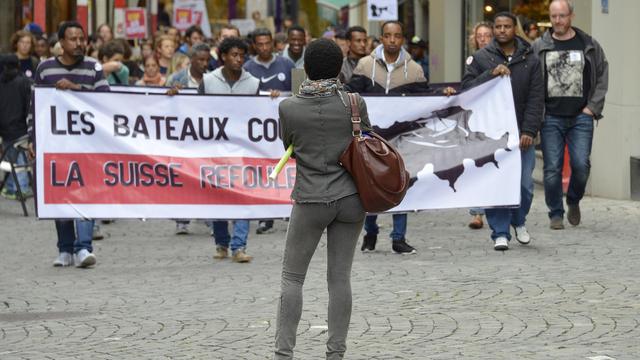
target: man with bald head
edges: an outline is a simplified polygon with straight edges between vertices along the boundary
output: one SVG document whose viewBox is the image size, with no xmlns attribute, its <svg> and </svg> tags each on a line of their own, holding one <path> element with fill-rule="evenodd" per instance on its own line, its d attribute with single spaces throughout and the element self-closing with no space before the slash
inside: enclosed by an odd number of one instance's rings
<svg viewBox="0 0 640 360">
<path fill-rule="evenodd" d="M 608 63 L 603 50 L 596 40 L 581 30 L 571 25 L 575 16 L 573 4 L 570 0 L 552 0 L 549 9 L 552 28 L 533 44 L 534 52 L 539 56 L 545 80 L 545 117 L 541 131 L 541 145 L 543 154 L 545 199 L 549 209 L 550 229 L 559 230 L 564 228 L 563 220 L 564 216 L 562 178 L 565 145 L 568 145 L 571 169 L 571 176 L 566 201 L 568 209 L 567 218 L 571 225 L 576 226 L 582 221 L 579 204 L 584 194 L 590 171 L 590 158 L 595 120 L 601 119 L 608 85 Z"/>
</svg>

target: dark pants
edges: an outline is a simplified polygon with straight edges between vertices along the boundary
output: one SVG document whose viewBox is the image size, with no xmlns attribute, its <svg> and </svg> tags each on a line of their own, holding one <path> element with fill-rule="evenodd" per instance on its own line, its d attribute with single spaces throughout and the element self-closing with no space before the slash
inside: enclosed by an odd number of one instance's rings
<svg viewBox="0 0 640 360">
<path fill-rule="evenodd" d="M 566 202 L 570 205 L 576 205 L 583 197 L 590 172 L 590 158 L 594 128 L 593 123 L 593 117 L 586 114 L 581 114 L 575 117 L 561 117 L 546 115 L 541 132 L 541 145 L 544 163 L 544 178 L 545 200 L 548 208 L 550 218 L 563 217 L 564 213 L 563 203 L 562 172 L 565 144 L 567 144 L 570 158 L 571 174 Z"/>
<path fill-rule="evenodd" d="M 296 331 L 301 317 L 303 300 L 302 290 L 308 267 L 324 230 L 327 229 L 327 278 L 329 295 L 328 316 L 328 334 L 326 359 L 342 359 L 346 350 L 346 339 L 351 315 L 352 299 L 350 279 L 352 262 L 358 237 L 362 229 L 365 215 L 358 195 L 355 194 L 328 204 L 320 203 L 296 203 L 293 207 L 286 237 L 281 284 L 281 294 L 277 314 L 277 324 L 275 344 L 275 359 L 293 359 L 293 351 L 296 341 Z"/>
</svg>

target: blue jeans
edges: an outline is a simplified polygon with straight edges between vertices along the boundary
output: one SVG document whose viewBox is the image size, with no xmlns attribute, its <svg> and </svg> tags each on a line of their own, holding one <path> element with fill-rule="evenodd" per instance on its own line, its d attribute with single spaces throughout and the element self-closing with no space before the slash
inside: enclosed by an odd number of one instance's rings
<svg viewBox="0 0 640 360">
<path fill-rule="evenodd" d="M 6 153 L 5 156 L 5 160 L 10 161 L 17 165 L 23 165 L 27 164 L 27 160 L 25 152 L 20 152 L 14 147 L 12 143 L 3 144 L 3 149 Z M 23 193 L 31 191 L 29 185 L 29 177 L 27 171 L 16 171 L 16 175 L 20 188 Z M 17 187 L 14 180 L 12 175 L 9 172 L 5 185 L 7 192 L 12 193 L 12 194 L 17 192 Z"/>
<path fill-rule="evenodd" d="M 393 214 L 393 228 L 390 234 L 392 241 L 398 241 L 405 240 L 406 231 L 407 227 L 407 214 L 406 213 L 402 214 Z M 376 222 L 377 218 L 377 215 L 368 215 L 365 220 L 364 228 L 366 232 L 366 235 L 375 235 L 377 236 L 379 232 L 379 228 Z"/>
<path fill-rule="evenodd" d="M 566 199 L 567 205 L 577 205 L 582 198 L 584 194 L 591 167 L 590 158 L 593 136 L 593 117 L 582 113 L 575 117 L 568 117 L 546 116 L 541 131 L 541 145 L 544 163 L 544 178 L 545 200 L 548 208 L 550 218 L 563 217 L 564 213 L 563 203 L 562 172 L 565 144 L 567 144 L 570 158 L 571 175 Z"/>
<path fill-rule="evenodd" d="M 230 236 L 228 228 L 228 221 L 213 221 L 212 223 L 214 240 L 216 245 L 221 247 L 230 248 L 232 252 L 246 248 L 248 234 L 250 225 L 249 220 L 236 220 L 232 222 L 233 224 L 233 236 Z"/>
<path fill-rule="evenodd" d="M 504 237 L 511 240 L 510 226 L 518 227 L 525 225 L 526 219 L 532 203 L 533 197 L 534 184 L 532 175 L 535 165 L 535 146 L 530 146 L 525 150 L 521 150 L 521 178 L 520 185 L 521 197 L 519 207 L 513 208 L 489 208 L 485 210 L 487 221 L 492 230 L 491 238 L 494 240 L 499 237 Z"/>
<path fill-rule="evenodd" d="M 59 252 L 75 253 L 83 249 L 93 252 L 92 243 L 92 239 L 93 229 L 95 221 L 93 220 L 83 220 L 77 219 L 75 220 L 55 220 L 55 222 L 58 238 L 57 245 Z"/>
</svg>

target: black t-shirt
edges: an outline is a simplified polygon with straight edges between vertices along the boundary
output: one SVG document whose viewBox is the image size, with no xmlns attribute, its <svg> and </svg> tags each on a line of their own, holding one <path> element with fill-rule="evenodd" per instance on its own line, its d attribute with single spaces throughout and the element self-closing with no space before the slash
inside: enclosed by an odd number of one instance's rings
<svg viewBox="0 0 640 360">
<path fill-rule="evenodd" d="M 545 53 L 544 63 L 545 71 L 545 91 L 546 113 L 550 115 L 571 117 L 580 114 L 587 103 L 587 98 L 590 88 L 590 68 L 585 56 L 585 44 L 582 38 L 576 34 L 572 39 L 562 41 L 553 39 L 555 48 Z"/>
<path fill-rule="evenodd" d="M 34 78 L 35 70 L 33 61 L 31 57 L 27 57 L 29 58 L 19 60 L 19 64 L 21 69 L 21 72 L 27 77 L 31 79 L 33 79 Z"/>
</svg>

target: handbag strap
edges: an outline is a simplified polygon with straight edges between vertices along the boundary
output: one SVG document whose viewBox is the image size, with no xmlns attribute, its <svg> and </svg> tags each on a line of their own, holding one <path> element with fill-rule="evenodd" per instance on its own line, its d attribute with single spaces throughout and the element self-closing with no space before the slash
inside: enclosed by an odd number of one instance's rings
<svg viewBox="0 0 640 360">
<path fill-rule="evenodd" d="M 350 101 L 351 112 L 352 134 L 353 137 L 358 138 L 362 136 L 361 119 L 359 111 L 358 98 L 358 93 L 348 93 L 349 103 Z"/>
</svg>

